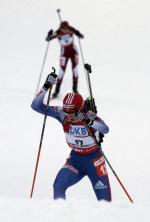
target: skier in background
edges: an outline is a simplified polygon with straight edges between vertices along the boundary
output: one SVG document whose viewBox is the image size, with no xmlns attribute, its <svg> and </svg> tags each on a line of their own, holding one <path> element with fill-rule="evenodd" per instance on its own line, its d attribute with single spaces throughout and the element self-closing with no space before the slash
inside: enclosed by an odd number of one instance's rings
<svg viewBox="0 0 150 222">
<path fill-rule="evenodd" d="M 67 64 L 69 59 L 71 60 L 72 69 L 73 77 L 73 85 L 72 89 L 75 93 L 79 90 L 77 89 L 78 85 L 78 62 L 79 58 L 77 49 L 75 44 L 74 43 L 74 33 L 77 37 L 82 38 L 84 38 L 83 34 L 82 34 L 77 30 L 71 26 L 69 24 L 67 21 L 63 21 L 60 23 L 60 27 L 54 32 L 51 29 L 48 33 L 47 38 L 46 36 L 46 41 L 50 41 L 55 38 L 58 38 L 61 48 L 60 59 L 60 69 L 57 80 L 55 91 L 53 94 L 53 97 L 57 97 L 58 93 L 59 93 L 61 84 L 63 79 Z"/>
<path fill-rule="evenodd" d="M 61 168 L 56 177 L 53 188 L 54 188 L 54 199 L 66 199 L 66 195 L 65 195 L 67 188 L 75 184 L 81 180 L 84 176 L 88 176 L 91 182 L 94 191 L 98 200 L 102 200 L 111 201 L 111 193 L 109 181 L 106 167 L 104 158 L 101 153 L 100 150 L 102 140 L 101 135 L 108 133 L 109 129 L 102 119 L 99 118 L 91 109 L 88 100 L 84 101 L 82 97 L 79 93 L 67 93 L 63 100 L 63 106 L 48 106 L 47 115 L 56 119 L 62 124 L 63 128 L 66 138 L 66 140 L 71 149 L 72 149 L 69 157 L 63 167 Z M 36 111 L 44 115 L 46 110 L 46 105 L 44 105 L 43 101 L 48 90 L 56 82 L 56 78 L 51 72 L 48 76 L 42 88 L 38 94 L 34 99 L 31 106 Z M 93 138 L 94 136 L 99 144 L 99 147 Z M 93 135 L 92 137 L 87 128 L 89 128 Z M 57 147 L 53 147 L 54 149 Z"/>
</svg>

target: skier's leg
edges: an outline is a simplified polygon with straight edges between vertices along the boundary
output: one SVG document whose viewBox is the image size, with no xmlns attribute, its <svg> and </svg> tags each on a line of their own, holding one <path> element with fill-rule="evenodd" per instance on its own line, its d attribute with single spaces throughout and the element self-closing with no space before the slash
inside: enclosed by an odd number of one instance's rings
<svg viewBox="0 0 150 222">
<path fill-rule="evenodd" d="M 59 199 L 57 198 L 66 199 L 65 193 L 68 187 L 69 187 L 81 180 L 84 176 L 83 174 L 79 173 L 79 171 L 72 166 L 67 164 L 58 172 L 58 174 L 57 175 L 53 186 L 54 190 L 54 199 Z"/>
<path fill-rule="evenodd" d="M 75 51 L 73 55 L 71 57 L 72 70 L 73 76 L 73 88 L 72 86 L 73 92 L 77 93 L 75 92 L 78 92 L 78 88 L 77 90 L 78 86 L 78 78 L 79 74 L 78 71 L 78 67 L 79 59 L 77 51 Z"/>
<path fill-rule="evenodd" d="M 60 89 L 63 79 L 67 64 L 68 60 L 68 58 L 63 56 L 61 56 L 60 59 L 60 68 L 59 73 L 57 79 L 55 90 L 54 94 L 53 92 L 53 97 L 56 97 L 58 94 L 60 90 Z"/>
<path fill-rule="evenodd" d="M 102 200 L 111 201 L 111 191 L 110 187 L 109 180 L 106 168 L 104 157 L 99 157 L 97 158 L 92 160 L 90 164 L 89 165 L 88 172 L 88 176 L 92 184 L 93 188 L 94 191 L 98 200 Z"/>
</svg>

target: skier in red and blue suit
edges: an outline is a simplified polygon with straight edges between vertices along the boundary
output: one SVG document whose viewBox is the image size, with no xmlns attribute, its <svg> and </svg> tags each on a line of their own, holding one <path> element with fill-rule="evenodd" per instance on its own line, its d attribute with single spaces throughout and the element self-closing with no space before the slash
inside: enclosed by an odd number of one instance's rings
<svg viewBox="0 0 150 222">
<path fill-rule="evenodd" d="M 67 142 L 71 149 L 71 152 L 69 157 L 64 165 L 60 170 L 57 175 L 53 186 L 54 190 L 54 199 L 67 199 L 65 194 L 67 189 L 81 180 L 84 176 L 88 176 L 91 182 L 94 191 L 98 200 L 102 200 L 111 201 L 111 193 L 107 170 L 106 167 L 104 158 L 100 151 L 101 142 L 99 140 L 102 138 L 99 136 L 108 133 L 109 129 L 102 119 L 101 119 L 92 111 L 90 109 L 89 103 L 84 101 L 82 97 L 79 93 L 67 93 L 63 100 L 63 106 L 48 106 L 47 115 L 56 119 L 62 124 L 66 139 Z M 51 72 L 48 76 L 41 90 L 33 100 L 31 107 L 36 111 L 42 114 L 45 114 L 46 106 L 43 101 L 48 90 L 56 82 L 56 78 Z M 90 130 L 99 143 L 99 147 L 87 129 L 87 125 Z"/>
</svg>

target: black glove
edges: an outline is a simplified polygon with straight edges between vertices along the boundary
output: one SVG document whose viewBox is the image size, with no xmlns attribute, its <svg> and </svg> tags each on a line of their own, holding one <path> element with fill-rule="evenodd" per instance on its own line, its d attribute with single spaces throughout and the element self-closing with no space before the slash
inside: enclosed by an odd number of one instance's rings
<svg viewBox="0 0 150 222">
<path fill-rule="evenodd" d="M 46 41 L 50 41 L 53 34 L 53 30 L 51 29 L 48 33 L 46 39 Z"/>
<path fill-rule="evenodd" d="M 102 143 L 103 141 L 104 134 L 103 134 L 99 132 L 99 143 Z"/>
<path fill-rule="evenodd" d="M 75 33 L 79 38 L 82 38 L 83 40 L 84 36 L 83 34 L 81 34 L 77 29 Z"/>
<path fill-rule="evenodd" d="M 97 113 L 97 107 L 96 107 L 94 98 L 91 98 L 89 97 L 85 100 L 84 105 L 84 112 L 87 112 L 89 110 L 94 111 L 92 112 Z"/>
<path fill-rule="evenodd" d="M 51 72 L 53 73 L 50 73 L 47 77 L 45 82 L 43 86 L 43 88 L 47 90 L 47 89 L 52 88 L 52 87 L 56 82 L 57 74 L 56 76 L 55 72 Z"/>
<path fill-rule="evenodd" d="M 83 39 L 84 37 L 84 35 L 80 33 L 78 36 L 79 38 Z"/>
<path fill-rule="evenodd" d="M 93 124 L 94 120 L 90 119 L 92 118 L 86 117 L 88 116 L 84 113 L 82 112 L 78 112 L 80 113 L 77 113 L 77 117 L 78 121 L 84 121 L 86 124 L 91 125 Z"/>
</svg>

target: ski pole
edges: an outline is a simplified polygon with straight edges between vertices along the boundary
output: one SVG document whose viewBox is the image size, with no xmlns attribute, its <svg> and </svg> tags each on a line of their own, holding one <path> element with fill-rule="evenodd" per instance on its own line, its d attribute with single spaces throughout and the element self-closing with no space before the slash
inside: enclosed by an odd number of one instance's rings
<svg viewBox="0 0 150 222">
<path fill-rule="evenodd" d="M 84 64 L 84 68 L 86 69 L 87 73 L 88 84 L 89 86 L 90 97 L 93 98 L 92 89 L 91 84 L 90 77 L 89 73 L 92 73 L 91 67 L 92 66 L 88 64 Z"/>
<path fill-rule="evenodd" d="M 124 191 L 131 203 L 133 203 L 133 201 L 131 197 L 127 191 L 125 187 L 119 178 L 112 166 L 108 160 L 106 156 L 100 146 L 98 142 L 93 134 L 87 124 L 85 124 L 85 126 L 89 134 L 94 140 L 98 148 L 99 146 L 100 150 L 100 151 L 102 155 L 112 171 L 114 175 Z"/>
<path fill-rule="evenodd" d="M 129 194 L 121 181 L 113 168 L 107 158 L 102 149 L 100 149 L 100 151 L 102 154 L 107 163 L 112 171 L 117 180 L 126 194 L 131 203 L 134 203 L 130 195 Z"/>
<path fill-rule="evenodd" d="M 56 10 L 59 18 L 60 22 L 62 22 L 61 13 L 60 15 L 61 10 L 59 9 Z"/>
<path fill-rule="evenodd" d="M 92 88 L 90 78 L 90 73 L 92 73 L 91 65 L 90 65 L 86 63 L 85 65 L 84 63 L 84 67 L 87 72 L 87 79 L 89 88 L 89 92 L 91 100 L 91 105 L 92 109 L 96 114 L 95 106 L 93 98 Z"/>
<path fill-rule="evenodd" d="M 78 40 L 79 46 L 81 58 L 83 66 L 83 68 L 85 63 L 84 59 L 82 47 L 81 42 L 79 37 Z M 88 81 L 85 69 L 84 68 L 85 77 L 88 85 L 89 85 L 88 82 Z"/>
<path fill-rule="evenodd" d="M 84 59 L 83 52 L 80 39 L 79 37 L 78 39 L 80 51 L 81 56 L 83 65 L 83 67 L 85 63 Z"/>
<path fill-rule="evenodd" d="M 35 95 L 36 95 L 39 89 L 39 87 L 41 80 L 42 75 L 44 67 L 48 52 L 49 44 L 51 42 L 48 42 L 46 46 L 46 49 L 44 55 L 43 61 L 41 67 L 39 76 L 37 85 Z"/>
<path fill-rule="evenodd" d="M 39 162 L 41 151 L 42 145 L 44 134 L 46 122 L 47 117 L 47 113 L 50 100 L 51 93 L 51 89 L 50 87 L 47 100 L 45 112 L 43 124 L 42 126 L 42 130 L 40 140 L 38 152 L 36 161 L 34 173 L 33 178 L 31 191 L 30 196 L 30 198 L 32 198 L 34 190 L 35 183 L 38 167 Z M 52 67 L 53 71 L 54 69 L 53 74 L 56 75 L 55 73 L 55 69 L 56 68 Z"/>
<path fill-rule="evenodd" d="M 133 201 L 129 194 L 122 183 L 118 176 L 111 165 L 103 151 L 100 146 L 98 142 L 93 134 L 87 124 L 86 123 L 86 128 L 89 133 L 93 138 L 96 144 L 100 149 L 100 151 L 102 155 L 106 161 L 113 173 L 116 178 L 126 194 L 131 202 L 133 203 Z M 88 74 L 92 73 L 91 66 L 92 65 L 86 64 L 84 66 L 87 71 L 87 74 L 89 86 L 90 96 L 92 100 L 92 104 L 93 103 L 93 99 L 92 88 L 90 79 L 90 75 Z M 94 108 L 93 111 L 95 108 L 94 103 L 92 107 Z"/>
</svg>

